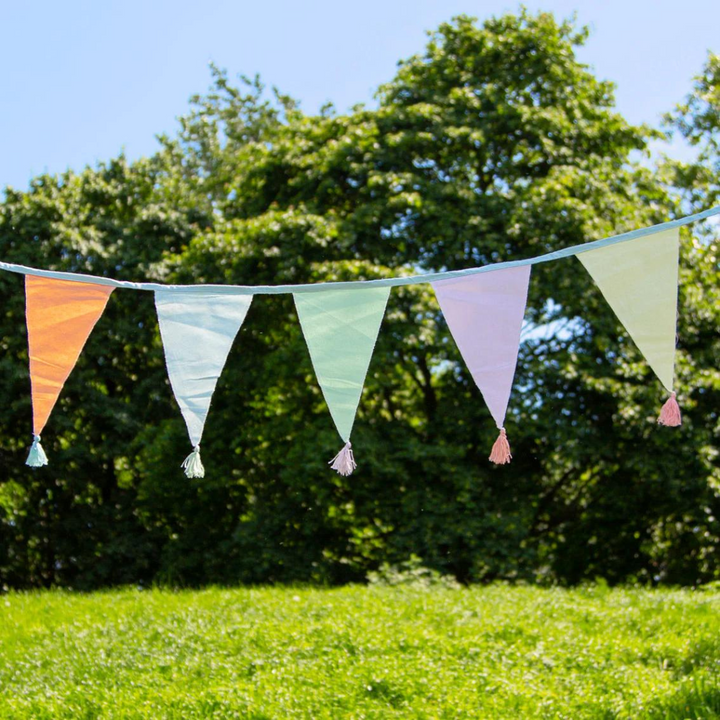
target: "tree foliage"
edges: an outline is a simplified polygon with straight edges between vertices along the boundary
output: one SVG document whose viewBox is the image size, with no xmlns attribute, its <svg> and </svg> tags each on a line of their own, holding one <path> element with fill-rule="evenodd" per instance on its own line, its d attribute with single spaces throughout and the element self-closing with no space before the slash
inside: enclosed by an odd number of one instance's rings
<svg viewBox="0 0 720 720">
<path fill-rule="evenodd" d="M 693 92 L 666 119 L 666 123 L 697 151 L 696 161 L 688 163 L 669 163 L 669 167 L 675 174 L 672 180 L 674 187 L 682 192 L 689 203 L 702 209 L 720 203 L 720 56 L 710 53 L 702 74 L 695 78 Z"/>
<path fill-rule="evenodd" d="M 425 565 L 466 582 L 502 578 L 575 583 L 587 577 L 692 584 L 717 577 L 718 499 L 717 256 L 714 244 L 683 235 L 679 385 L 686 423 L 678 433 L 657 429 L 653 420 L 662 401 L 662 389 L 575 258 L 538 267 L 533 274 L 527 327 L 507 426 L 516 459 L 507 468 L 490 467 L 487 458 L 494 426 L 461 360 L 428 286 L 394 289 L 372 363 L 354 435 L 360 470 L 346 479 L 326 468 L 339 443 L 316 383 L 289 295 L 256 298 L 216 391 L 203 445 L 208 477 L 186 480 L 177 466 L 189 447 L 166 377 L 150 294 L 116 291 L 64 391 L 43 440 L 52 458 L 50 467 L 32 474 L 23 465 L 30 423 L 22 282 L 16 276 L 0 275 L 3 308 L 0 516 L 0 579 L 17 587 L 57 584 L 85 588 L 121 583 L 342 582 L 361 579 L 371 570 L 419 556 Z M 8 189 L 0 210 L 0 252 L 6 261 L 131 279 L 186 283 L 271 284 L 363 279 L 429 270 L 459 268 L 525 257 L 667 219 L 682 203 L 656 173 L 634 159 L 658 132 L 629 125 L 613 108 L 613 86 L 596 78 L 574 55 L 586 32 L 546 14 L 522 13 L 477 23 L 462 16 L 432 32 L 425 52 L 400 63 L 395 77 L 378 91 L 376 106 L 307 115 L 289 98 L 244 78 L 238 88 L 217 68 L 210 93 L 194 98 L 192 109 L 154 157 L 130 164 L 123 157 L 82 173 L 35 179 L 27 193 Z M 703 113 L 691 97 L 683 113 L 683 132 L 703 132 Z"/>
</svg>

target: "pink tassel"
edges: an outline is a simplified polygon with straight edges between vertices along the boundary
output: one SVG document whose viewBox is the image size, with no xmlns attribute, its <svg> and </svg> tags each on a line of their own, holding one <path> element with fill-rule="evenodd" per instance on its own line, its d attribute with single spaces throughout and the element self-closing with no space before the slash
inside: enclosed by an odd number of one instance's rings
<svg viewBox="0 0 720 720">
<path fill-rule="evenodd" d="M 672 392 L 670 396 L 663 406 L 657 421 L 659 424 L 670 427 L 679 427 L 682 423 L 682 419 L 680 409 L 676 399 L 676 393 Z"/>
<path fill-rule="evenodd" d="M 342 449 L 330 462 L 331 468 L 335 470 L 342 476 L 349 476 L 357 466 L 354 459 L 351 443 L 348 441 Z"/>
<path fill-rule="evenodd" d="M 508 440 L 507 439 L 505 428 L 500 428 L 500 432 L 498 437 L 493 446 L 489 459 L 492 462 L 496 464 L 506 464 L 510 463 L 512 457 Z"/>
</svg>

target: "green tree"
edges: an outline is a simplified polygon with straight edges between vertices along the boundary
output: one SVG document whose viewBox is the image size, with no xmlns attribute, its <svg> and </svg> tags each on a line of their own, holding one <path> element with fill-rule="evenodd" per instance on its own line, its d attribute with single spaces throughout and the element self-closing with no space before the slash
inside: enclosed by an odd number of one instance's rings
<svg viewBox="0 0 720 720">
<path fill-rule="evenodd" d="M 656 554 L 668 554 L 678 574 L 688 563 L 700 567 L 705 577 L 716 577 L 718 573 L 718 548 L 720 533 L 717 520 L 717 497 L 720 493 L 720 459 L 718 454 L 720 389 L 720 265 L 719 226 L 715 219 L 697 226 L 684 246 L 685 261 L 681 276 L 681 307 L 679 327 L 680 371 L 688 390 L 686 420 L 692 423 L 692 444 L 700 462 L 699 475 L 707 481 L 707 491 L 698 494 L 695 505 L 680 506 L 656 528 Z M 720 57 L 711 53 L 702 72 L 694 81 L 692 92 L 666 119 L 667 128 L 682 137 L 695 150 L 695 159 L 689 162 L 666 161 L 661 168 L 670 191 L 678 197 L 682 208 L 688 212 L 699 212 L 720 203 Z"/>
<path fill-rule="evenodd" d="M 0 274 L 3 311 L 3 352 L 0 362 L 2 405 L 0 416 L 2 479 L 0 486 L 0 576 L 5 585 L 21 587 L 57 584 L 85 587 L 150 580 L 157 571 L 163 537 L 138 519 L 136 480 L 132 457 L 145 429 L 171 413 L 151 294 L 116 293 L 92 336 L 53 413 L 44 439 L 53 464 L 46 470 L 34 472 L 24 466 L 31 420 L 22 276 Z M 178 248 L 202 227 L 202 217 L 191 218 L 155 197 L 159 173 L 150 160 L 129 165 L 121 157 L 97 169 L 56 177 L 42 176 L 34 180 L 28 193 L 8 189 L 0 210 L 0 244 L 3 258 L 10 262 L 131 279 L 143 277 L 162 279 L 161 260 L 164 253 Z"/>
<path fill-rule="evenodd" d="M 339 442 L 317 386 L 289 295 L 256 298 L 219 384 L 203 442 L 207 478 L 188 482 L 177 467 L 189 448 L 165 378 L 151 298 L 117 291 L 55 413 L 48 436 L 53 465 L 33 475 L 21 467 L 29 418 L 20 286 L 16 278 L 3 279 L 6 411 L 0 418 L 5 437 L 1 577 L 10 585 L 65 584 L 86 587 L 135 580 L 159 579 L 178 583 L 358 580 L 380 564 L 420 556 L 425 564 L 466 581 L 515 578 L 576 582 L 586 577 L 691 583 L 713 578 L 717 504 L 712 487 L 717 442 L 706 424 L 709 410 L 698 380 L 712 365 L 691 312 L 701 317 L 709 298 L 684 292 L 680 388 L 689 419 L 679 434 L 654 427 L 662 390 L 575 259 L 538 267 L 532 279 L 529 324 L 507 425 L 516 458 L 511 466 L 495 469 L 486 462 L 495 428 L 455 348 L 428 286 L 393 290 L 353 437 L 360 471 L 346 479 L 326 468 Z M 657 132 L 628 124 L 614 111 L 612 86 L 595 78 L 574 56 L 587 33 L 546 14 L 520 13 L 477 23 L 462 16 L 432 32 L 425 52 L 401 63 L 394 79 L 378 91 L 376 107 L 306 115 L 289 97 L 267 94 L 257 79 L 236 87 L 216 68 L 214 88 L 192 110 L 155 158 L 129 166 L 121 160 L 77 176 L 38 179 L 28 194 L 9 191 L 0 216 L 0 247 L 7 260 L 137 279 L 264 284 L 349 280 L 476 265 L 532 255 L 667 219 L 677 203 L 653 172 L 631 160 Z M 684 279 L 703 270 L 689 234 L 683 240 Z M 693 531 L 700 515 L 706 534 Z"/>
<path fill-rule="evenodd" d="M 695 78 L 693 90 L 684 103 L 680 104 L 673 113 L 668 114 L 666 122 L 670 129 L 678 133 L 697 153 L 694 162 L 668 162 L 668 169 L 671 173 L 670 180 L 673 188 L 679 190 L 690 207 L 701 209 L 720 203 L 720 83 L 720 56 L 710 53 L 702 74 Z"/>
</svg>

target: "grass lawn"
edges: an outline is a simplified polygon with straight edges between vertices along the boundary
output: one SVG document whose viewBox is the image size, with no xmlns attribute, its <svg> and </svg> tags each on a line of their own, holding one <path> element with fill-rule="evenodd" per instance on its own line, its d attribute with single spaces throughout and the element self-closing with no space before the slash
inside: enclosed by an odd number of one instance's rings
<svg viewBox="0 0 720 720">
<path fill-rule="evenodd" d="M 609 590 L 601 586 L 570 590 L 497 586 L 471 588 L 351 587 L 340 589 L 211 589 L 195 592 L 121 590 L 87 595 L 53 592 L 0 595 L 0 718 L 77 718 L 469 718 L 720 718 L 720 591 Z"/>
</svg>

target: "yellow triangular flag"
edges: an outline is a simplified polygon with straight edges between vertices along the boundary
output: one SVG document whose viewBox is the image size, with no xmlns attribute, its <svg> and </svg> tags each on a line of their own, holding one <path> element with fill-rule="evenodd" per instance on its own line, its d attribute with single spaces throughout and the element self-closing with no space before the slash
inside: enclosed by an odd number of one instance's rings
<svg viewBox="0 0 720 720">
<path fill-rule="evenodd" d="M 673 388 L 676 339 L 679 242 L 678 229 L 672 229 L 581 253 L 576 255 L 598 286 L 605 298 L 664 386 L 671 393 Z"/>
</svg>

